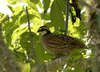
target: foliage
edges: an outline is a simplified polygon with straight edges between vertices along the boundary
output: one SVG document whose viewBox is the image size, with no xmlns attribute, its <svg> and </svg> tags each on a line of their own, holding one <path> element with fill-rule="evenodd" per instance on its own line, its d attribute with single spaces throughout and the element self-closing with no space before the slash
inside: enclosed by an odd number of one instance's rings
<svg viewBox="0 0 100 72">
<path fill-rule="evenodd" d="M 41 45 L 40 38 L 41 40 L 41 35 L 38 35 L 37 31 L 40 26 L 42 25 L 46 25 L 50 28 L 52 32 L 57 33 L 64 33 L 65 16 L 66 6 L 65 0 L 53 0 L 55 1 L 49 0 L 43 0 L 42 2 L 38 0 L 17 0 L 19 1 L 13 0 L 7 0 L 9 3 L 8 8 L 12 11 L 12 15 L 11 17 L 0 14 L 0 23 L 2 23 L 3 32 L 4 38 L 5 36 L 5 41 L 7 45 L 12 51 L 15 56 L 16 60 L 19 62 L 23 63 L 27 63 L 27 55 L 29 50 L 31 54 L 32 52 L 32 51 L 29 33 L 28 27 L 26 13 L 25 8 L 26 4 L 28 7 L 29 17 L 31 25 L 31 29 L 33 34 L 33 39 L 34 43 L 33 45 L 35 49 L 37 59 L 39 60 L 39 63 L 47 62 L 51 60 L 54 56 L 46 52 L 46 51 Z M 85 19 L 85 15 L 83 12 L 81 15 L 81 23 L 78 17 L 76 18 L 76 22 L 73 24 L 72 25 L 71 15 L 69 15 L 69 21 L 68 26 L 69 24 L 68 31 L 68 35 L 75 37 L 76 37 L 82 40 L 86 34 L 86 28 L 83 22 Z M 82 61 L 78 63 L 80 64 L 75 65 L 75 71 L 73 72 L 80 72 L 84 72 L 82 66 Z M 72 69 L 71 71 L 71 66 L 76 64 L 70 61 L 71 65 L 69 63 L 69 65 L 67 69 L 68 72 L 72 72 L 74 71 Z M 77 57 L 76 55 L 76 60 L 83 58 L 79 55 Z M 32 62 L 34 62 L 34 60 L 32 57 Z M 69 61 L 71 57 L 72 56 L 69 56 Z M 25 5 L 21 5 L 22 2 Z M 72 11 L 75 13 L 75 10 Z M 77 53 L 76 51 L 75 53 Z M 82 11 L 82 8 L 81 9 Z"/>
</svg>

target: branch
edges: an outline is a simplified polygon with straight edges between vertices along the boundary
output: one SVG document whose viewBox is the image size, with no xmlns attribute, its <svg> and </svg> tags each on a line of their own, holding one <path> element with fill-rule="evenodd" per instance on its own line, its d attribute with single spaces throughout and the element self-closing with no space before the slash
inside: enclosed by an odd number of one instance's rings
<svg viewBox="0 0 100 72">
<path fill-rule="evenodd" d="M 33 36 L 30 25 L 28 12 L 28 8 L 26 6 L 26 12 L 28 24 L 29 36 L 30 36 L 31 46 L 33 54 L 33 58 L 35 59 L 36 63 L 38 63 L 38 61 L 35 54 L 35 50 L 33 44 L 34 44 L 33 41 Z M 30 60 L 30 56 L 28 56 L 29 58 Z M 31 56 L 31 58 L 32 58 L 32 57 Z"/>
<path fill-rule="evenodd" d="M 92 53 L 92 55 L 90 64 L 92 69 L 92 72 L 100 72 L 100 33 L 97 31 L 100 30 L 99 28 L 98 30 L 99 25 L 97 16 L 98 16 L 99 13 L 97 12 L 100 12 L 100 0 L 89 0 L 89 3 L 86 3 L 86 1 L 80 0 L 79 0 L 81 4 L 85 5 L 87 8 L 87 19 L 86 17 L 87 21 L 87 24 L 86 25 L 89 32 L 89 34 L 90 38 L 88 39 L 90 39 L 89 44 L 91 47 L 93 55 Z"/>
<path fill-rule="evenodd" d="M 68 31 L 68 20 L 69 8 L 69 0 L 66 0 L 66 20 L 65 24 L 64 28 L 65 26 L 65 31 L 64 35 L 66 35 Z"/>
</svg>

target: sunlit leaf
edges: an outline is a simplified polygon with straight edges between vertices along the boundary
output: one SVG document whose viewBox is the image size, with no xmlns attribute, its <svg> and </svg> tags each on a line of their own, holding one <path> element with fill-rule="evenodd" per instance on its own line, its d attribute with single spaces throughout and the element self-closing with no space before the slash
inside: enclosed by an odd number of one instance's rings
<svg viewBox="0 0 100 72">
<path fill-rule="evenodd" d="M 22 70 L 22 72 L 30 72 L 30 64 L 28 63 L 26 64 L 25 64 Z"/>
<path fill-rule="evenodd" d="M 13 0 L 5 0 L 8 2 L 13 5 L 14 5 L 19 1 Z"/>
</svg>

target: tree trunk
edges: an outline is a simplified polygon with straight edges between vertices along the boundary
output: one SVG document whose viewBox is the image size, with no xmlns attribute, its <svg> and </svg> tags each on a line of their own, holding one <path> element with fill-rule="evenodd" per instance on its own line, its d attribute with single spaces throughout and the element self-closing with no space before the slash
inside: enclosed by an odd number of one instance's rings
<svg viewBox="0 0 100 72">
<path fill-rule="evenodd" d="M 90 40 L 90 45 L 92 48 L 94 55 L 93 59 L 91 59 L 92 61 L 92 68 L 93 70 L 91 71 L 96 72 L 100 72 L 100 22 L 99 24 L 100 17 L 99 19 L 100 15 L 100 9 L 99 11 L 100 5 L 100 0 L 85 0 L 87 4 L 87 10 L 86 8 L 87 14 L 87 24 L 86 25 L 89 32 Z"/>
</svg>

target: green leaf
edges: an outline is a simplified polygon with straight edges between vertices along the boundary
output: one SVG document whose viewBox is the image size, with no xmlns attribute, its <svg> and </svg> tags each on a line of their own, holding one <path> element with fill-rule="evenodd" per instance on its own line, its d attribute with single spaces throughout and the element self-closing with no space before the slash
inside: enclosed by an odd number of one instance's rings
<svg viewBox="0 0 100 72">
<path fill-rule="evenodd" d="M 38 0 L 29 0 L 32 2 L 36 4 L 40 1 Z"/>
<path fill-rule="evenodd" d="M 12 40 L 12 35 L 14 31 L 15 30 L 19 27 L 18 26 L 15 19 L 12 19 L 12 21 L 9 21 L 9 20 L 4 24 L 3 29 L 5 32 L 4 31 L 5 40 L 6 40 L 8 45 L 10 45 Z"/>
<path fill-rule="evenodd" d="M 28 35 L 30 35 L 29 32 L 24 32 L 20 37 L 20 43 L 22 47 L 23 48 L 27 50 L 27 49 L 31 49 L 31 48 L 30 36 Z"/>
<path fill-rule="evenodd" d="M 7 2 L 13 5 L 14 5 L 19 1 L 13 0 L 6 0 Z"/>
<path fill-rule="evenodd" d="M 46 20 L 50 20 L 50 14 L 49 13 L 43 14 L 42 12 L 41 17 L 42 19 Z"/>
<path fill-rule="evenodd" d="M 13 7 L 9 5 L 8 4 L 8 8 L 13 12 L 14 12 L 13 9 Z"/>
<path fill-rule="evenodd" d="M 22 70 L 22 72 L 30 72 L 30 64 L 28 63 L 26 64 L 25 64 Z"/>
<path fill-rule="evenodd" d="M 50 0 L 43 0 L 43 1 L 44 13 L 46 13 L 50 5 Z"/>
<path fill-rule="evenodd" d="M 21 6 L 17 6 L 14 8 L 12 8 L 13 12 L 12 17 L 13 17 L 17 19 L 19 18 L 20 15 L 21 17 L 21 15 L 24 11 Z M 18 18 L 16 18 L 17 16 Z M 12 19 L 13 19 L 14 18 L 12 18 Z"/>
<path fill-rule="evenodd" d="M 15 57 L 16 61 L 19 61 L 23 63 L 26 62 L 26 57 L 24 52 L 20 52 L 18 51 L 13 53 Z"/>
<path fill-rule="evenodd" d="M 66 23 L 64 22 L 64 15 L 63 15 L 63 12 L 62 9 L 59 6 L 61 6 L 62 7 L 63 5 L 61 5 L 63 0 L 60 0 L 60 1 L 57 0 L 54 0 L 53 4 L 52 3 L 51 12 L 50 13 L 51 20 L 53 25 L 57 30 L 62 29 L 64 28 L 64 23 Z M 61 2 L 59 3 L 59 2 Z M 60 3 L 61 3 L 61 4 Z M 59 4 L 60 4 L 60 5 Z"/>
<path fill-rule="evenodd" d="M 26 15 L 23 15 L 20 19 L 20 23 L 22 24 L 27 22 L 27 19 Z M 32 20 L 35 16 L 36 18 L 36 16 L 32 14 L 28 14 L 29 16 L 29 20 Z"/>
<path fill-rule="evenodd" d="M 27 3 L 30 8 L 32 8 L 32 10 L 38 11 L 36 4 L 35 4 L 32 2 L 28 1 Z"/>
<path fill-rule="evenodd" d="M 41 43 L 41 36 L 34 35 L 34 43 L 35 47 L 34 45 L 35 49 L 36 55 L 39 61 L 39 63 L 44 63 L 42 62 L 48 61 L 52 58 L 54 57 L 54 56 L 46 52 L 46 51 L 43 47 Z"/>
<path fill-rule="evenodd" d="M 8 21 L 8 17 L 9 19 L 8 15 L 3 15 L 5 14 L 0 13 L 0 23 L 4 23 L 4 22 Z"/>
</svg>

